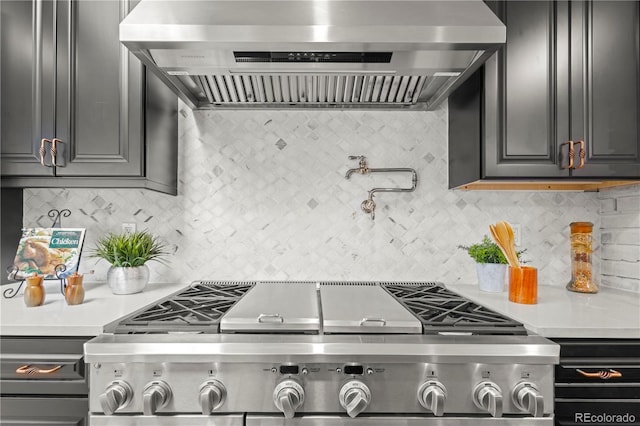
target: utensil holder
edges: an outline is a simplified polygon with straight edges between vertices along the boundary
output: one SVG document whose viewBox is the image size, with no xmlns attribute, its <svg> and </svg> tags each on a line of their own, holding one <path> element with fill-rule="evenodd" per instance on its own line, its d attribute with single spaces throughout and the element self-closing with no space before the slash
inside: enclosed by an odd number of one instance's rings
<svg viewBox="0 0 640 426">
<path fill-rule="evenodd" d="M 537 278 L 537 268 L 527 266 L 523 266 L 519 268 L 515 267 L 509 267 L 509 301 L 522 304 L 537 304 L 537 289 L 538 285 Z"/>
</svg>

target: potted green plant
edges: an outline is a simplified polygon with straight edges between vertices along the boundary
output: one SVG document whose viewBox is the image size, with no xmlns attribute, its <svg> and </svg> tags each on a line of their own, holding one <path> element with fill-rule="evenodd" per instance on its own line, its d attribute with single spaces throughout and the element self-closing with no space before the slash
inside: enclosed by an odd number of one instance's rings
<svg viewBox="0 0 640 426">
<path fill-rule="evenodd" d="M 146 286 L 149 280 L 149 270 L 146 264 L 149 261 L 161 261 L 168 253 L 166 245 L 155 236 L 145 230 L 138 232 L 117 234 L 111 233 L 99 239 L 91 256 L 105 260 L 111 264 L 107 274 L 107 282 L 114 294 L 131 294 L 141 292 Z"/>
<path fill-rule="evenodd" d="M 460 245 L 457 247 L 466 250 L 469 255 L 476 263 L 476 269 L 478 280 L 479 288 L 484 291 L 491 292 L 502 292 L 508 280 L 508 262 L 498 245 L 494 242 L 485 234 L 481 242 L 467 246 Z M 518 259 L 524 251 L 517 251 Z"/>
</svg>

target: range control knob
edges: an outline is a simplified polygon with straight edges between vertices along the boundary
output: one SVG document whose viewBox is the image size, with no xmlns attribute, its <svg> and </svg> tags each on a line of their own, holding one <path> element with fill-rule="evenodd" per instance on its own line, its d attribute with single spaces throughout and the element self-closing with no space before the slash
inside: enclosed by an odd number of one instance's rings
<svg viewBox="0 0 640 426">
<path fill-rule="evenodd" d="M 434 380 L 425 382 L 418 390 L 418 401 L 424 408 L 432 412 L 436 416 L 443 416 L 444 404 L 447 396 L 446 389 L 442 383 Z"/>
<path fill-rule="evenodd" d="M 148 383 L 143 392 L 143 414 L 146 416 L 155 415 L 157 411 L 167 405 L 173 395 L 171 389 L 167 383 L 163 381 L 154 381 L 149 383 Z"/>
<path fill-rule="evenodd" d="M 133 391 L 131 387 L 127 382 L 118 380 L 109 384 L 104 393 L 100 394 L 99 400 L 103 410 L 106 415 L 111 415 L 119 409 L 127 406 L 130 402 L 133 396 Z"/>
<path fill-rule="evenodd" d="M 303 404 L 304 400 L 304 389 L 296 380 L 284 380 L 277 385 L 273 394 L 273 401 L 277 408 L 284 413 L 285 418 L 293 418 L 297 408 Z"/>
<path fill-rule="evenodd" d="M 364 411 L 367 408 L 371 401 L 371 392 L 366 384 L 358 380 L 350 380 L 343 385 L 339 394 L 339 400 L 341 405 L 350 417 L 354 418 Z"/>
<path fill-rule="evenodd" d="M 477 407 L 489 413 L 494 417 L 501 417 L 503 405 L 502 402 L 502 392 L 498 385 L 489 381 L 485 381 L 478 384 L 475 388 L 473 394 L 473 401 Z"/>
<path fill-rule="evenodd" d="M 512 397 L 514 404 L 519 410 L 528 412 L 534 417 L 542 417 L 544 413 L 544 399 L 542 395 L 534 384 L 529 382 L 520 382 L 513 389 Z"/>
<path fill-rule="evenodd" d="M 222 382 L 212 379 L 202 384 L 200 388 L 199 399 L 203 416 L 204 415 L 208 415 L 218 408 L 224 403 L 226 396 L 226 389 Z"/>
</svg>

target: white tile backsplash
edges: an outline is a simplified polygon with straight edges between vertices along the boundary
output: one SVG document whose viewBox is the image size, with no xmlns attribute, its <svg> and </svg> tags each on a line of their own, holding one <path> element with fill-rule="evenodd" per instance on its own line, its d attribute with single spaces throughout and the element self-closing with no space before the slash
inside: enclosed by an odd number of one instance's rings
<svg viewBox="0 0 640 426">
<path fill-rule="evenodd" d="M 180 123 L 179 195 L 175 197 L 144 190 L 124 189 L 27 189 L 24 196 L 25 226 L 49 226 L 47 211 L 51 208 L 70 208 L 72 216 L 63 220 L 65 226 L 87 227 L 86 254 L 98 237 L 107 232 L 119 232 L 122 222 L 136 222 L 138 229 L 149 229 L 171 243 L 174 250 L 169 265 L 151 264 L 153 281 L 189 281 L 197 279 L 384 280 L 439 280 L 445 282 L 476 282 L 474 262 L 457 245 L 474 243 L 488 233 L 489 224 L 502 220 L 522 224 L 523 246 L 530 264 L 539 268 L 540 283 L 563 286 L 570 280 L 569 223 L 573 221 L 592 221 L 598 230 L 603 199 L 596 193 L 564 192 L 468 192 L 447 190 L 447 105 L 434 112 L 406 112 L 317 110 L 257 111 L 192 111 L 181 104 Z M 377 209 L 375 222 L 359 209 L 371 187 L 410 187 L 410 174 L 353 175 L 349 181 L 344 176 L 347 169 L 358 166 L 348 155 L 367 155 L 370 167 L 409 167 L 418 170 L 418 187 L 413 193 L 382 193 L 376 196 Z M 108 266 L 84 256 L 80 271 L 96 270 L 92 280 L 104 280 Z M 598 245 L 596 241 L 595 270 L 597 276 L 600 266 Z M 638 196 L 633 191 L 623 198 Z"/>
<path fill-rule="evenodd" d="M 640 185 L 626 186 L 599 192 L 601 221 L 601 236 L 602 244 L 601 255 L 602 263 L 601 280 L 602 284 L 616 287 L 640 293 Z"/>
</svg>

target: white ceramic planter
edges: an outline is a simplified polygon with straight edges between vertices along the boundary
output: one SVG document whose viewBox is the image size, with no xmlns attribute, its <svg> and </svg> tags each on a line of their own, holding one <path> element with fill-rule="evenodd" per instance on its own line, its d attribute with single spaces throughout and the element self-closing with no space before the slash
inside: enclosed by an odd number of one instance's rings
<svg viewBox="0 0 640 426">
<path fill-rule="evenodd" d="M 508 281 L 508 264 L 501 264 L 485 263 L 487 264 L 476 263 L 476 269 L 478 278 L 478 282 L 480 290 L 488 292 L 503 292 Z"/>
<path fill-rule="evenodd" d="M 149 268 L 145 265 L 135 267 L 117 267 L 111 266 L 108 271 L 107 276 L 107 282 L 114 294 L 132 294 L 141 292 L 146 286 L 149 280 Z"/>
</svg>

